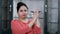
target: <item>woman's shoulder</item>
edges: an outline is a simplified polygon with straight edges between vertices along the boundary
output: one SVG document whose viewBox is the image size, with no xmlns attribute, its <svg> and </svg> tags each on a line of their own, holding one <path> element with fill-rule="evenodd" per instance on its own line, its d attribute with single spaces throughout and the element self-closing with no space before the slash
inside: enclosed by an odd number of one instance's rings
<svg viewBox="0 0 60 34">
<path fill-rule="evenodd" d="M 10 21 L 12 22 L 17 22 L 17 19 L 13 19 L 13 20 Z"/>
</svg>

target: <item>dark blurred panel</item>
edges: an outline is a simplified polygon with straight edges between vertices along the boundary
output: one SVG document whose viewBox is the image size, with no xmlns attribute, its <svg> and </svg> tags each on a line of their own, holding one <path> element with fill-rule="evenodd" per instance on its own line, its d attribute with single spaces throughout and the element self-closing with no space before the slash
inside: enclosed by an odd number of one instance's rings
<svg viewBox="0 0 60 34">
<path fill-rule="evenodd" d="M 12 6 L 13 2 L 13 0 L 0 0 L 0 34 L 11 34 L 11 26 L 10 26 L 12 18 L 12 14 L 13 12 L 12 8 L 13 4 Z M 10 8 L 10 6 L 11 6 L 11 7 Z"/>
<path fill-rule="evenodd" d="M 59 6 L 58 11 L 58 34 L 60 34 L 60 0 L 58 0 L 58 8 Z"/>
<path fill-rule="evenodd" d="M 0 0 L 0 34 L 1 34 L 2 30 L 2 19 L 1 21 L 2 17 L 2 8 L 1 10 L 2 4 L 2 0 Z"/>
</svg>

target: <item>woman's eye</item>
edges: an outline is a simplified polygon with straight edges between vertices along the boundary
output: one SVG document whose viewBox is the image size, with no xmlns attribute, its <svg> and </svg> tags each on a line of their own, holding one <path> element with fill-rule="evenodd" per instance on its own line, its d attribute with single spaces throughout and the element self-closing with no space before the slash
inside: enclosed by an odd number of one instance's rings
<svg viewBox="0 0 60 34">
<path fill-rule="evenodd" d="M 28 10 L 23 10 L 26 12 Z"/>
<path fill-rule="evenodd" d="M 23 10 L 20 10 L 20 12 L 23 12 Z"/>
</svg>

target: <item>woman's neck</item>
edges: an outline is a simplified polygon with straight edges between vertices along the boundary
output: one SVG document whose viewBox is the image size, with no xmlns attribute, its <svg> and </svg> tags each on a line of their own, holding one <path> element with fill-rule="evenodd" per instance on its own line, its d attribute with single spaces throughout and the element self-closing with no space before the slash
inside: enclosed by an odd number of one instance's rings
<svg viewBox="0 0 60 34">
<path fill-rule="evenodd" d="M 24 22 L 27 23 L 29 21 L 25 18 L 18 18 L 19 20 Z"/>
<path fill-rule="evenodd" d="M 28 19 L 20 17 L 18 19 L 22 21 L 27 21 Z"/>
<path fill-rule="evenodd" d="M 26 20 L 26 18 L 20 18 L 20 17 L 17 19 L 22 20 Z"/>
</svg>

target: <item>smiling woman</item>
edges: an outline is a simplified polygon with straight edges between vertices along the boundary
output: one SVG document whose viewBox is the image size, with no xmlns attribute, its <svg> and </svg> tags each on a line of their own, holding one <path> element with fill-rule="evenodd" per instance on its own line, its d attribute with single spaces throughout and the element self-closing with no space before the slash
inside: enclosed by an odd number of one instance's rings
<svg viewBox="0 0 60 34">
<path fill-rule="evenodd" d="M 17 9 L 18 19 L 12 20 L 11 23 L 12 34 L 41 34 L 42 29 L 41 31 L 40 23 L 36 21 L 39 21 L 37 20 L 39 16 L 38 10 L 35 10 L 32 20 L 30 20 L 26 19 L 28 11 L 27 12 L 28 8 L 27 5 L 25 3 L 21 2 L 20 1 L 17 5 Z"/>
</svg>

